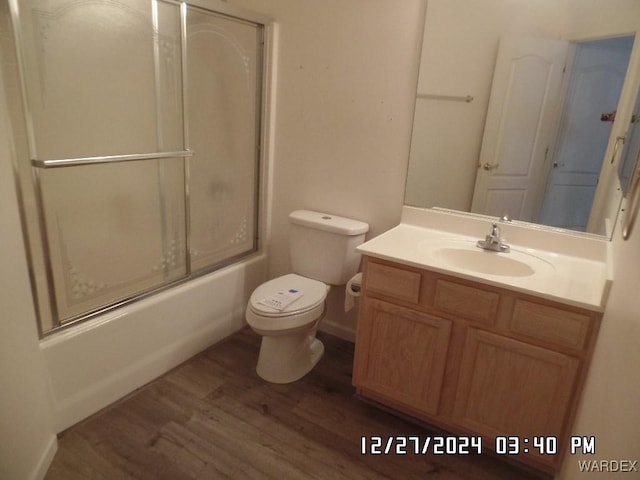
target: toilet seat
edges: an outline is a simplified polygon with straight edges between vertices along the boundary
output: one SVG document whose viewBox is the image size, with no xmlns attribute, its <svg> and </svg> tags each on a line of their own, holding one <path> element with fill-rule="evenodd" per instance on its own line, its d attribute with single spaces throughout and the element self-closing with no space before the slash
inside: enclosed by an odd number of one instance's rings
<svg viewBox="0 0 640 480">
<path fill-rule="evenodd" d="M 301 327 L 318 319 L 322 314 L 329 286 L 319 281 L 311 279 L 295 274 L 287 274 L 266 282 L 259 286 L 252 294 L 248 303 L 246 314 L 246 319 L 250 326 L 258 330 L 274 332 Z M 261 300 L 279 292 L 287 291 L 293 288 L 304 294 L 281 311 L 260 303 Z"/>
</svg>

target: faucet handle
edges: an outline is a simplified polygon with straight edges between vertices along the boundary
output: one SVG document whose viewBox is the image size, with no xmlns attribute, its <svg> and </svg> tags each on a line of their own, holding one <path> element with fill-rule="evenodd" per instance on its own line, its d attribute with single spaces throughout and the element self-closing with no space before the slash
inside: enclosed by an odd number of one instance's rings
<svg viewBox="0 0 640 480">
<path fill-rule="evenodd" d="M 492 223 L 491 229 L 490 231 L 490 235 L 494 237 L 499 237 L 500 233 L 500 229 L 497 223 Z"/>
</svg>

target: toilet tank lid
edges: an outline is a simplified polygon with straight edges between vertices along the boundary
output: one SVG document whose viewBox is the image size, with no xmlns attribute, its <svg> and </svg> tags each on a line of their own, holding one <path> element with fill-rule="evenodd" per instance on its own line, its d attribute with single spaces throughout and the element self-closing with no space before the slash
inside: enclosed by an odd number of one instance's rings
<svg viewBox="0 0 640 480">
<path fill-rule="evenodd" d="M 331 214 L 324 213 L 307 210 L 297 210 L 289 214 L 289 219 L 291 223 L 339 234 L 350 236 L 359 235 L 365 233 L 369 230 L 369 225 L 364 222 Z"/>
</svg>

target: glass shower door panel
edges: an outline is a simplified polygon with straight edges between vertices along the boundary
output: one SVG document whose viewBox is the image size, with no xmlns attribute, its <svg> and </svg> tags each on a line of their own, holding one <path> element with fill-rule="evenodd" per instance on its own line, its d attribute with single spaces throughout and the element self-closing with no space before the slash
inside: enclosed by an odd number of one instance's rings
<svg viewBox="0 0 640 480">
<path fill-rule="evenodd" d="M 197 270 L 221 263 L 235 256 L 256 250 L 257 187 L 261 78 L 261 48 L 262 30 L 258 25 L 191 8 L 187 12 L 187 67 L 188 127 L 190 147 L 195 153 L 190 160 L 190 181 L 191 255 L 192 269 Z"/>
<path fill-rule="evenodd" d="M 178 5 L 158 0 L 97 1 L 93 0 L 21 0 L 20 5 L 28 105 L 32 120 L 32 155 L 39 159 L 59 159 L 183 150 L 180 11 Z"/>
<path fill-rule="evenodd" d="M 184 196 L 184 160 L 172 158 L 159 160 L 134 161 L 115 164 L 104 164 L 40 170 L 40 176 L 46 225 L 46 231 L 58 316 L 62 321 L 117 302 L 180 278 L 186 275 Z"/>
</svg>

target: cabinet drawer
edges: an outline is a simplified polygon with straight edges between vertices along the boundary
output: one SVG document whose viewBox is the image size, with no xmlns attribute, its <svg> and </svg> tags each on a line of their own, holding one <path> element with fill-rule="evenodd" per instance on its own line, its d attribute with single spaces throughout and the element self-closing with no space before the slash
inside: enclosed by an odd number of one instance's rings
<svg viewBox="0 0 640 480">
<path fill-rule="evenodd" d="M 521 334 L 530 338 L 552 343 L 557 345 L 574 348 L 580 350 L 584 348 L 591 324 L 591 317 L 585 314 L 563 310 L 555 307 L 535 303 L 519 299 L 515 303 L 513 314 L 510 323 L 510 330 L 515 333 Z"/>
<path fill-rule="evenodd" d="M 419 299 L 421 276 L 419 272 L 410 271 L 390 266 L 369 262 L 367 266 L 365 281 L 365 286 L 369 291 L 412 302 L 417 303 Z"/>
<path fill-rule="evenodd" d="M 486 324 L 493 325 L 499 302 L 499 294 L 473 287 L 456 283 L 441 279 L 437 279 L 434 300 L 434 307 L 441 311 L 461 316 L 467 319 L 477 321 Z"/>
</svg>

